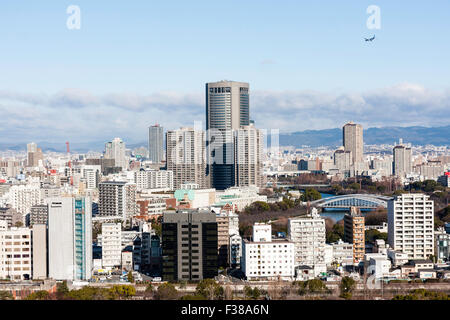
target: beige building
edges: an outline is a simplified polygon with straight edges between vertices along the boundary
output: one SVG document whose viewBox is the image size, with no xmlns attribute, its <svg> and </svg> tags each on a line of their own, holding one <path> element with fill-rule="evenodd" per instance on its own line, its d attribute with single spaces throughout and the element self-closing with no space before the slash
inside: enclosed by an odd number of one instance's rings
<svg viewBox="0 0 450 320">
<path fill-rule="evenodd" d="M 32 277 L 34 280 L 39 279 L 46 279 L 48 271 L 47 260 L 47 224 L 34 224 L 32 228 L 32 252 L 33 256 L 32 263 Z"/>
<path fill-rule="evenodd" d="M 352 206 L 349 214 L 344 215 L 344 240 L 345 242 L 353 244 L 353 263 L 356 264 L 364 259 L 365 249 L 365 219 L 358 208 Z"/>
<path fill-rule="evenodd" d="M 198 130 L 191 128 L 182 128 L 178 130 L 167 131 L 167 136 L 166 140 L 167 148 L 167 170 L 172 171 L 173 173 L 173 187 L 178 190 L 182 184 L 193 182 L 198 184 L 202 188 L 207 188 L 209 184 L 207 183 L 206 174 L 205 132 L 202 130 Z"/>
<path fill-rule="evenodd" d="M 412 155 L 411 148 L 407 147 L 403 145 L 399 145 L 394 147 L 393 152 L 393 164 L 394 162 L 393 171 L 394 175 L 399 177 L 403 177 L 407 174 L 411 173 L 412 171 Z"/>
<path fill-rule="evenodd" d="M 32 277 L 31 229 L 27 228 L 8 228 L 6 221 L 0 221 L 0 279 L 8 279 L 15 281 L 30 280 Z"/>
<path fill-rule="evenodd" d="M 235 158 L 236 162 L 235 169 L 235 186 L 247 186 L 254 185 L 260 187 L 262 186 L 263 176 L 263 135 L 261 130 L 257 129 L 252 125 L 244 126 L 240 129 L 235 131 Z"/>
<path fill-rule="evenodd" d="M 342 148 L 335 151 L 334 156 L 334 164 L 335 166 L 341 173 L 350 170 L 350 169 L 352 162 L 352 152 L 350 151 L 346 151 Z"/>
<path fill-rule="evenodd" d="M 343 128 L 343 144 L 346 151 L 351 151 L 352 155 L 352 163 L 363 162 L 363 129 L 362 125 L 353 123 L 354 122 L 350 122 L 345 124 Z"/>
<path fill-rule="evenodd" d="M 229 237 L 229 218 L 227 214 L 217 214 L 216 216 L 218 239 L 218 266 L 226 267 L 228 263 L 229 259 Z"/>
</svg>

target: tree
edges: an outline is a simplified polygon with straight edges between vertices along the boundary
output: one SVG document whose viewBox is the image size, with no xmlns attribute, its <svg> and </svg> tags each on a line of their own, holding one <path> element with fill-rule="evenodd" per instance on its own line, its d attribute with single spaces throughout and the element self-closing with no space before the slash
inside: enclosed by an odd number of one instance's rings
<svg viewBox="0 0 450 320">
<path fill-rule="evenodd" d="M 306 202 L 309 201 L 313 201 L 318 200 L 322 198 L 321 194 L 315 189 L 309 188 L 308 187 L 302 195 L 302 201 Z"/>
<path fill-rule="evenodd" d="M 258 300 L 260 297 L 262 293 L 260 289 L 257 287 L 252 288 L 249 286 L 245 286 L 244 289 L 244 294 L 247 299 L 249 299 Z"/>
<path fill-rule="evenodd" d="M 62 300 L 66 298 L 66 296 L 69 292 L 68 286 L 67 285 L 67 281 L 63 281 L 63 282 L 57 284 L 57 289 L 56 296 L 58 300 Z"/>
<path fill-rule="evenodd" d="M 165 283 L 161 285 L 159 285 L 155 295 L 155 299 L 158 300 L 176 300 L 178 297 L 178 292 L 173 284 L 169 283 Z"/>
<path fill-rule="evenodd" d="M 310 293 L 319 293 L 327 291 L 328 289 L 322 280 L 318 279 L 311 279 L 306 282 L 306 285 Z"/>
<path fill-rule="evenodd" d="M 129 271 L 127 275 L 127 278 L 128 282 L 133 283 L 134 283 L 134 279 L 133 275 L 131 271 Z"/>
<path fill-rule="evenodd" d="M 354 290 L 356 283 L 354 279 L 350 277 L 346 276 L 342 278 L 340 286 L 341 297 L 345 299 L 351 299 L 353 290 Z"/>
<path fill-rule="evenodd" d="M 136 290 L 134 286 L 130 285 L 115 285 L 109 290 L 111 291 L 113 295 L 117 295 L 121 298 L 125 298 L 126 299 L 136 295 Z"/>
<path fill-rule="evenodd" d="M 13 300 L 14 298 L 12 294 L 10 292 L 6 291 L 0 291 L 0 300 Z"/>
<path fill-rule="evenodd" d="M 50 296 L 49 292 L 44 290 L 40 290 L 32 293 L 25 298 L 25 300 L 49 300 Z"/>
<path fill-rule="evenodd" d="M 209 300 L 222 300 L 224 296 L 224 291 L 223 287 L 218 284 L 215 280 L 211 279 L 202 279 L 198 284 L 196 290 L 196 294 L 204 297 Z"/>
<path fill-rule="evenodd" d="M 160 237 L 161 237 L 162 233 L 162 227 L 161 223 L 159 223 L 155 222 L 151 224 L 152 230 L 154 230 L 157 236 Z"/>
</svg>

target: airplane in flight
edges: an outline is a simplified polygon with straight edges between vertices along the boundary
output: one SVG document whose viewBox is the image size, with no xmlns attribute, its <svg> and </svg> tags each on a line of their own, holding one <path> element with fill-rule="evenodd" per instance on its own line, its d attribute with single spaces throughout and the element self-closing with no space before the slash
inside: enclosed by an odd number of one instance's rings
<svg viewBox="0 0 450 320">
<path fill-rule="evenodd" d="M 371 38 L 365 38 L 365 41 L 367 42 L 371 41 L 370 42 L 374 40 L 375 39 L 375 35 Z"/>
</svg>

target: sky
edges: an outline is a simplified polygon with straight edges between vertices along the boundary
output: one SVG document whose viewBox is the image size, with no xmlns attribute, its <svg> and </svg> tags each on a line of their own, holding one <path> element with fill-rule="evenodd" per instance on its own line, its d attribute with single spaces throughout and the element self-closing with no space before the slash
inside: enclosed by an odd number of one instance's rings
<svg viewBox="0 0 450 320">
<path fill-rule="evenodd" d="M 442 126 L 450 124 L 449 52 L 450 4 L 449 0 L 421 1 L 342 0 L 305 1 L 293 0 L 165 1 L 44 0 L 40 1 L 3 1 L 0 6 L 0 142 L 59 141 L 90 142 L 122 137 L 126 142 L 146 141 L 148 126 L 157 122 L 168 129 L 194 125 L 194 121 L 205 121 L 205 83 L 224 79 L 249 82 L 251 90 L 250 113 L 258 128 L 275 129 L 285 132 L 341 127 L 346 121 L 356 121 L 366 127 L 423 125 L 428 126 Z M 371 4 L 380 7 L 380 29 L 368 29 L 366 22 L 371 15 L 366 11 Z M 67 20 L 73 15 L 66 11 L 71 4 L 80 7 L 80 29 L 68 29 Z M 363 41 L 374 34 L 377 38 L 372 42 Z"/>
</svg>

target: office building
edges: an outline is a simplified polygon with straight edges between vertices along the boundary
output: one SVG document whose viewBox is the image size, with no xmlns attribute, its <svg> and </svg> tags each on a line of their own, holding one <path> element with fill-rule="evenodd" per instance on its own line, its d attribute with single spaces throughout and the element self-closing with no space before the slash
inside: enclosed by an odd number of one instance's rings
<svg viewBox="0 0 450 320">
<path fill-rule="evenodd" d="M 69 197 L 56 198 L 48 199 L 49 210 L 48 223 L 49 277 L 55 280 L 88 280 L 91 278 L 92 266 L 92 229 L 91 216 L 92 211 L 90 198 L 78 197 L 75 198 Z"/>
<path fill-rule="evenodd" d="M 363 260 L 365 252 L 365 219 L 358 207 L 351 207 L 350 212 L 344 216 L 344 241 L 348 243 L 353 244 L 353 263 L 357 264 Z"/>
<path fill-rule="evenodd" d="M 411 148 L 407 147 L 404 145 L 399 145 L 394 147 L 393 152 L 393 174 L 398 177 L 403 177 L 407 174 L 411 173 L 412 171 L 412 155 Z"/>
<path fill-rule="evenodd" d="M 326 236 L 325 221 L 317 212 L 317 208 L 312 208 L 311 213 L 307 215 L 296 218 L 289 218 L 288 225 L 288 236 L 295 246 L 295 264 L 296 268 L 306 266 L 312 268 L 315 276 L 319 275 L 321 273 L 326 272 L 325 251 Z"/>
<path fill-rule="evenodd" d="M 242 126 L 246 126 L 250 125 L 249 107 L 249 83 L 229 81 L 220 81 L 206 84 L 206 129 L 208 134 L 207 139 L 207 150 L 208 174 L 211 178 L 212 186 L 220 191 L 235 185 L 235 169 L 233 130 L 237 130 Z"/>
<path fill-rule="evenodd" d="M 104 154 L 105 159 L 114 159 L 115 165 L 115 167 L 121 167 L 123 171 L 124 169 L 125 171 L 128 167 L 128 162 L 125 155 L 125 143 L 119 138 L 114 138 L 111 142 L 107 142 L 105 145 L 105 156 Z"/>
<path fill-rule="evenodd" d="M 43 165 L 43 154 L 41 149 L 37 147 L 36 143 L 32 142 L 32 143 L 27 144 L 27 167 L 38 167 L 39 165 Z"/>
<path fill-rule="evenodd" d="M 252 241 L 245 239 L 242 242 L 242 248 L 241 269 L 248 280 L 291 280 L 294 276 L 295 259 L 294 244 L 286 239 L 272 239 L 271 233 L 272 233 L 271 225 L 267 224 L 257 223 L 253 226 L 253 234 Z"/>
<path fill-rule="evenodd" d="M 350 122 L 345 124 L 343 128 L 343 145 L 345 151 L 350 151 L 352 156 L 352 165 L 359 162 L 363 162 L 364 158 L 363 157 L 363 129 L 362 125 L 353 123 L 354 122 Z"/>
<path fill-rule="evenodd" d="M 347 171 L 350 170 L 351 166 L 353 160 L 351 151 L 346 151 L 342 148 L 335 151 L 334 156 L 334 164 L 337 169 L 342 173 Z"/>
<path fill-rule="evenodd" d="M 432 200 L 429 200 L 429 196 L 422 194 L 403 194 L 396 197 L 392 200 L 388 202 L 388 243 L 392 249 L 400 252 L 407 253 L 409 259 L 428 259 L 429 256 L 434 254 L 434 204 Z"/>
<path fill-rule="evenodd" d="M 167 155 L 167 170 L 172 171 L 173 173 L 173 185 L 175 189 L 179 189 L 182 184 L 193 182 L 198 184 L 202 188 L 207 188 L 209 185 L 206 178 L 206 161 L 205 138 L 205 131 L 188 128 L 182 128 L 178 130 L 167 131 L 166 145 Z"/>
<path fill-rule="evenodd" d="M 148 144 L 149 160 L 153 162 L 154 163 L 161 163 L 163 159 L 164 151 L 164 144 L 163 146 L 164 140 L 164 132 L 163 128 L 159 124 L 155 124 L 155 125 L 149 127 L 149 137 Z"/>
<path fill-rule="evenodd" d="M 186 209 L 177 211 L 166 211 L 163 216 L 162 229 L 162 254 L 163 260 L 162 277 L 164 281 L 193 280 L 201 280 L 207 278 L 214 278 L 218 273 L 218 229 L 216 219 L 216 214 L 207 210 L 190 210 Z"/>
</svg>

